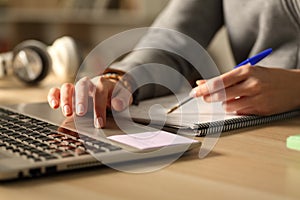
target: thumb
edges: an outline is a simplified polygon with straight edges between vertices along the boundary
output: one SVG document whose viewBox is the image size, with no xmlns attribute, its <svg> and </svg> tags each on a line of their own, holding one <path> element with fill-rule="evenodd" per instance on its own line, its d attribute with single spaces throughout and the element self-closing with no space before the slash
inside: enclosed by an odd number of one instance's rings
<svg viewBox="0 0 300 200">
<path fill-rule="evenodd" d="M 128 106 L 132 104 L 133 100 L 132 97 L 132 93 L 126 88 L 121 84 L 117 84 L 114 91 L 118 91 L 113 93 L 111 101 L 111 108 L 116 111 L 121 111 L 125 110 Z M 117 94 L 114 94 L 115 93 Z"/>
</svg>

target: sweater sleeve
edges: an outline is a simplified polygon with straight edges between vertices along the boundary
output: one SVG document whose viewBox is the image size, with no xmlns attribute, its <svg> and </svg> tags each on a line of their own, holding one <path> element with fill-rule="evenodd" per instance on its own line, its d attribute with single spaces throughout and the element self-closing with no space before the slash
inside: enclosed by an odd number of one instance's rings
<svg viewBox="0 0 300 200">
<path fill-rule="evenodd" d="M 167 6 L 154 22 L 152 26 L 155 30 L 159 29 L 163 31 L 154 31 L 150 30 L 142 39 L 134 50 L 122 60 L 110 66 L 111 69 L 121 70 L 130 74 L 137 83 L 139 92 L 137 97 L 139 100 L 164 95 L 170 92 L 170 88 L 166 88 L 166 84 L 176 90 L 181 86 L 183 77 L 190 82 L 192 82 L 204 76 L 185 58 L 189 53 L 197 55 L 198 52 L 192 52 L 191 43 L 184 38 L 189 38 L 200 45 L 205 49 L 208 45 L 215 34 L 223 24 L 223 13 L 222 0 L 171 0 Z M 209 71 L 205 78 L 215 75 L 215 71 L 209 69 L 209 65 L 212 65 L 210 61 L 202 61 Z M 204 52 L 199 52 L 199 61 L 207 56 Z M 170 73 L 170 70 L 162 66 L 167 66 L 174 70 L 174 73 Z M 182 54 L 178 55 L 178 51 L 184 52 L 185 57 Z M 151 45 L 154 43 L 159 45 Z M 149 43 L 152 48 L 149 48 Z M 175 37 L 172 33 L 176 35 Z"/>
</svg>

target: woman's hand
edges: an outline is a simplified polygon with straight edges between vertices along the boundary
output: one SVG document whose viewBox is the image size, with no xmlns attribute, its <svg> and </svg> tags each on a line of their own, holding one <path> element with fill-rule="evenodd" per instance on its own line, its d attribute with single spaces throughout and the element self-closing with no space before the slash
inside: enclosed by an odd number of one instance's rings
<svg viewBox="0 0 300 200">
<path fill-rule="evenodd" d="M 56 109 L 61 107 L 63 114 L 67 117 L 73 115 L 74 110 L 77 115 L 82 116 L 86 114 L 88 110 L 90 97 L 92 97 L 93 108 L 94 114 L 94 123 L 96 128 L 103 128 L 106 123 L 106 111 L 107 107 L 111 108 L 116 111 L 122 111 L 132 103 L 132 96 L 130 91 L 117 81 L 113 79 L 106 78 L 102 76 L 99 76 L 92 79 L 92 80 L 86 77 L 79 80 L 75 85 L 70 83 L 66 83 L 61 86 L 61 88 L 51 88 L 48 94 L 48 102 L 52 109 Z M 74 104 L 75 108 L 72 108 Z"/>
<path fill-rule="evenodd" d="M 300 107 L 300 70 L 290 70 L 246 65 L 207 81 L 203 80 L 196 81 L 198 86 L 193 90 L 193 96 L 198 97 L 203 96 L 205 101 L 210 102 L 222 101 L 227 112 L 236 112 L 239 114 L 269 115 L 283 112 Z"/>
</svg>

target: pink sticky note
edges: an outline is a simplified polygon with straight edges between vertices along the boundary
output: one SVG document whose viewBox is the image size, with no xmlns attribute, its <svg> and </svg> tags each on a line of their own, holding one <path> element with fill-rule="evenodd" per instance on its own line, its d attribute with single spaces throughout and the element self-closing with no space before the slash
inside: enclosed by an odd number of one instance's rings
<svg viewBox="0 0 300 200">
<path fill-rule="evenodd" d="M 141 150 L 166 146 L 172 145 L 185 144 L 191 144 L 197 142 L 197 140 L 194 140 L 189 138 L 163 131 L 159 130 L 161 131 L 151 132 L 146 132 L 133 134 L 121 135 L 116 135 L 108 137 L 108 139 L 134 147 Z"/>
</svg>

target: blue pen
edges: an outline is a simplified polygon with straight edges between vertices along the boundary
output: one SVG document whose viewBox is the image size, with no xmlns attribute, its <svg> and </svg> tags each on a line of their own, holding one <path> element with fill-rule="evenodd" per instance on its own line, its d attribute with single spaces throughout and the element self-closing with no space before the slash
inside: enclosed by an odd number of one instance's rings
<svg viewBox="0 0 300 200">
<path fill-rule="evenodd" d="M 266 57 L 270 54 L 272 53 L 272 48 L 268 48 L 270 49 L 267 49 L 250 58 L 247 59 L 234 67 L 234 69 L 240 67 L 249 63 L 252 65 L 254 65 L 258 63 L 260 61 Z M 167 114 L 171 113 L 172 112 L 188 102 L 194 98 L 195 97 L 188 97 L 178 104 L 172 108 L 168 110 Z"/>
<path fill-rule="evenodd" d="M 272 53 L 272 48 L 268 48 L 270 49 L 267 49 L 250 58 L 247 59 L 236 66 L 233 68 L 237 68 L 240 67 L 249 63 L 252 65 L 254 65 L 258 63 L 260 61 L 266 57 L 270 54 Z"/>
</svg>

